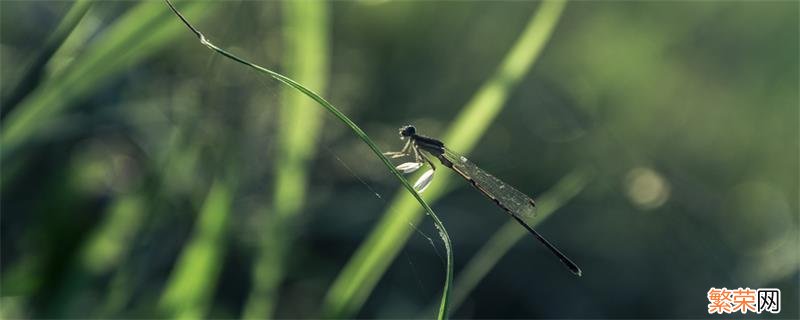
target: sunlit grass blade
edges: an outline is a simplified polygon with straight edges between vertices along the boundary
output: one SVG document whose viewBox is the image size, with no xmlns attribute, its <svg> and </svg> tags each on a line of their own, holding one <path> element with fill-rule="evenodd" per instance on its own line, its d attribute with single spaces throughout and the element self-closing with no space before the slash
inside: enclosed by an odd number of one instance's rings
<svg viewBox="0 0 800 320">
<path fill-rule="evenodd" d="M 443 319 L 447 317 L 448 313 L 450 290 L 452 285 L 453 267 L 453 255 L 450 237 L 440 219 L 409 183 L 382 152 L 367 134 L 349 118 L 318 94 L 286 76 L 250 62 L 214 45 L 182 15 L 176 9 L 169 0 L 165 0 L 172 10 L 197 37 L 203 45 L 228 58 L 265 74 L 301 92 L 315 101 L 351 129 L 373 152 L 414 198 L 430 215 L 445 245 L 447 256 L 446 273 L 442 297 L 439 310 L 438 318 Z"/>
<path fill-rule="evenodd" d="M 148 165 L 155 172 L 149 182 L 139 189 L 118 194 L 114 204 L 108 211 L 106 221 L 87 244 L 84 267 L 103 271 L 113 269 L 109 274 L 95 272 L 94 276 L 109 277 L 109 284 L 102 302 L 91 316 L 99 318 L 123 317 L 126 309 L 136 295 L 129 289 L 135 285 L 137 272 L 141 272 L 138 259 L 131 255 L 121 256 L 121 253 L 131 250 L 136 244 L 132 239 L 139 237 L 147 237 L 153 230 L 147 228 L 143 220 L 162 213 L 159 209 L 165 192 L 169 192 L 170 197 L 182 195 L 182 191 L 190 192 L 195 189 L 190 187 L 197 171 L 202 142 L 186 137 L 185 132 L 189 131 L 186 123 L 178 123 L 173 126 L 164 143 L 163 153 L 153 155 Z M 71 300 L 81 300 L 80 294 L 73 294 Z M 206 190 L 201 184 L 196 187 Z"/>
<path fill-rule="evenodd" d="M 31 62 L 22 78 L 16 84 L 13 90 L 3 99 L 0 110 L 0 118 L 3 118 L 25 97 L 41 78 L 46 65 L 53 55 L 78 24 L 90 8 L 94 2 L 89 0 L 77 0 L 72 5 L 52 34 L 48 37 L 39 52 Z"/>
<path fill-rule="evenodd" d="M 521 239 L 530 238 L 530 234 L 515 221 L 510 220 L 498 230 L 471 259 L 460 273 L 456 279 L 452 299 L 452 309 L 456 310 L 482 279 L 513 246 Z M 580 193 L 590 180 L 592 173 L 587 169 L 577 169 L 563 177 L 553 188 L 536 199 L 538 211 L 536 220 L 527 222 L 534 227 L 545 221 L 552 214 Z"/>
<path fill-rule="evenodd" d="M 213 183 L 204 202 L 202 209 L 194 227 L 194 231 L 174 267 L 160 301 L 160 307 L 169 318 L 192 319 L 205 318 L 217 283 L 217 278 L 221 269 L 226 245 L 225 236 L 229 222 L 233 195 L 234 183 L 220 179 Z"/>
<path fill-rule="evenodd" d="M 80 258 L 80 268 L 86 272 L 97 275 L 106 273 L 116 266 L 129 248 L 129 243 L 138 231 L 144 217 L 145 207 L 143 198 L 137 194 L 120 198 L 111 205 L 105 220 L 87 242 L 87 246 L 82 250 Z"/>
<path fill-rule="evenodd" d="M 281 94 L 281 105 L 278 116 L 277 146 L 274 170 L 275 182 L 271 211 L 258 213 L 266 220 L 265 226 L 272 231 L 263 233 L 261 243 L 252 274 L 252 288 L 243 313 L 243 319 L 262 319 L 271 318 L 280 299 L 277 291 L 283 277 L 286 252 L 290 252 L 294 237 L 291 232 L 282 232 L 294 224 L 295 216 L 300 213 L 306 200 L 308 162 L 314 155 L 322 123 L 322 110 L 314 105 L 314 101 L 309 99 L 291 87 L 284 87 Z M 283 11 L 283 34 L 284 52 L 281 59 L 286 73 L 310 88 L 316 88 L 317 92 L 323 92 L 327 85 L 329 52 L 328 45 L 328 3 L 324 1 L 288 1 L 281 4 Z"/>
<path fill-rule="evenodd" d="M 565 5 L 565 1 L 544 1 L 530 20 L 522 33 L 495 72 L 480 88 L 463 108 L 443 137 L 449 148 L 464 153 L 469 153 L 501 110 L 509 95 L 523 77 L 530 69 L 544 47 L 560 17 Z M 379 280 L 408 239 L 412 231 L 408 226 L 408 222 L 415 223 L 421 219 L 421 213 L 407 194 L 399 193 L 394 197 L 382 219 L 357 251 L 337 278 L 326 296 L 324 304 L 325 316 L 340 318 L 352 317 L 361 307 Z M 450 172 L 442 172 L 437 179 L 426 191 L 426 198 L 430 201 L 435 201 L 444 195 L 453 176 Z"/>
<path fill-rule="evenodd" d="M 4 149 L 2 155 L 4 159 L 14 154 L 18 148 L 45 129 L 64 108 L 88 95 L 103 85 L 114 76 L 132 67 L 168 44 L 180 32 L 180 26 L 174 24 L 169 15 L 159 3 L 146 1 L 138 4 L 127 12 L 107 29 L 100 37 L 88 47 L 82 55 L 57 77 L 48 79 L 23 99 L 15 109 L 3 121 L 0 142 Z M 218 2 L 202 1 L 186 1 L 186 13 L 198 19 L 212 12 Z"/>
<path fill-rule="evenodd" d="M 133 242 L 132 240 L 139 231 L 145 217 L 146 200 L 139 194 L 131 194 L 131 195 L 119 196 L 108 208 L 101 224 L 94 230 L 81 249 L 74 266 L 70 268 L 65 282 L 62 286 L 52 289 L 57 291 L 57 307 L 56 314 L 65 316 L 76 315 L 89 316 L 83 304 L 86 298 L 91 296 L 91 286 L 94 281 L 108 275 L 125 261 Z"/>
</svg>

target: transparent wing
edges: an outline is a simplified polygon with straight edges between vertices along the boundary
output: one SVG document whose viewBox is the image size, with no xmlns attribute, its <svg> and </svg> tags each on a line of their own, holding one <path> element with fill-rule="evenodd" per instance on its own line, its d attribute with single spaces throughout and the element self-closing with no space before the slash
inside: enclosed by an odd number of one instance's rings
<svg viewBox="0 0 800 320">
<path fill-rule="evenodd" d="M 493 200 L 511 214 L 520 217 L 531 218 L 536 215 L 535 201 L 515 188 L 481 169 L 465 157 L 458 154 L 448 149 L 445 149 L 444 157 L 453 163 L 453 169 L 472 184 L 485 195 Z"/>
<path fill-rule="evenodd" d="M 505 210 L 518 222 L 532 234 L 544 245 L 575 275 L 581 276 L 582 272 L 580 268 L 540 234 L 527 224 L 523 219 L 535 216 L 536 210 L 534 201 L 528 196 L 481 169 L 464 157 L 447 149 L 442 156 L 452 163 L 452 169 L 458 173 L 486 196 L 497 203 L 501 207 Z M 443 164 L 447 165 L 444 160 Z"/>
</svg>

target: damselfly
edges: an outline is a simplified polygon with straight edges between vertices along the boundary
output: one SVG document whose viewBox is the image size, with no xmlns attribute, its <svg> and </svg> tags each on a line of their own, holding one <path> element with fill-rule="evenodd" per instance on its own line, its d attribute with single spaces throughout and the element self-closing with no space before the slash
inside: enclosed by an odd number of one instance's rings
<svg viewBox="0 0 800 320">
<path fill-rule="evenodd" d="M 400 151 L 384 153 L 385 155 L 397 158 L 408 156 L 413 156 L 415 162 L 408 162 L 397 166 L 398 170 L 408 173 L 416 171 L 427 163 L 431 168 L 420 177 L 413 187 L 420 193 L 431 183 L 436 167 L 434 163 L 424 154 L 426 153 L 438 159 L 442 165 L 451 169 L 463 178 L 484 195 L 505 211 L 533 235 L 546 247 L 573 273 L 580 277 L 582 273 L 580 268 L 540 234 L 527 224 L 524 219 L 535 216 L 535 203 L 533 199 L 497 178 L 481 169 L 466 158 L 446 148 L 442 141 L 417 134 L 414 126 L 408 125 L 400 128 L 399 132 L 402 140 L 408 140 Z"/>
</svg>

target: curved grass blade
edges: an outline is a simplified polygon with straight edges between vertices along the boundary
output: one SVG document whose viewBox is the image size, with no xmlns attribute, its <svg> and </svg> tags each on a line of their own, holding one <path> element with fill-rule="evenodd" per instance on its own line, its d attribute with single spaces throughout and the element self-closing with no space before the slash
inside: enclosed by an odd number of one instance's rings
<svg viewBox="0 0 800 320">
<path fill-rule="evenodd" d="M 298 83 L 292 79 L 281 74 L 250 62 L 214 45 L 175 8 L 169 0 L 165 0 L 171 9 L 198 38 L 202 44 L 214 51 L 230 59 L 268 75 L 277 80 L 299 91 L 315 101 L 351 129 L 375 154 L 401 183 L 420 205 L 429 213 L 437 228 L 446 248 L 447 256 L 446 277 L 439 312 L 438 319 L 447 318 L 453 273 L 453 257 L 451 241 L 449 235 L 446 231 L 442 222 L 426 202 L 421 197 L 390 161 L 364 131 L 345 115 L 326 100 L 313 91 Z"/>
</svg>

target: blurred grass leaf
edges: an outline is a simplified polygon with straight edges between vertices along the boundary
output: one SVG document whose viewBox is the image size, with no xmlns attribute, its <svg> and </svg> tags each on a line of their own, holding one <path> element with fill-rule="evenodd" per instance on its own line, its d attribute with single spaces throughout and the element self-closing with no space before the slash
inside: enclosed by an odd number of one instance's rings
<svg viewBox="0 0 800 320">
<path fill-rule="evenodd" d="M 31 62 L 26 72 L 7 97 L 3 99 L 2 105 L 4 107 L 0 109 L 0 117 L 4 118 L 30 91 L 42 77 L 46 65 L 89 10 L 94 2 L 87 0 L 77 0 L 72 5 L 58 25 L 53 33 L 46 39 L 44 44 L 37 55 Z"/>
<path fill-rule="evenodd" d="M 256 261 L 253 265 L 252 288 L 243 313 L 243 319 L 262 319 L 274 317 L 275 308 L 280 298 L 277 291 L 283 276 L 286 253 L 290 251 L 293 241 L 292 233 L 283 230 L 291 230 L 296 221 L 295 216 L 301 212 L 306 199 L 308 160 L 313 157 L 322 124 L 322 110 L 316 107 L 313 102 L 291 87 L 284 87 L 281 96 L 282 100 L 276 137 L 279 142 L 274 166 L 275 186 L 271 212 L 261 212 L 268 232 L 264 232 Z M 285 72 L 310 88 L 316 88 L 322 93 L 327 84 L 329 74 L 328 3 L 324 1 L 288 1 L 282 3 L 284 52 L 282 56 Z"/>
<path fill-rule="evenodd" d="M 3 158 L 8 157 L 31 138 L 42 131 L 64 108 L 86 96 L 106 83 L 110 78 L 132 67 L 168 44 L 179 32 L 181 26 L 171 23 L 169 12 L 165 12 L 159 3 L 144 1 L 128 11 L 112 25 L 75 61 L 56 77 L 47 80 L 31 92 L 4 120 L 0 142 L 4 146 Z M 187 1 L 186 6 L 187 14 L 199 19 L 210 13 L 217 2 L 203 1 Z"/>
<path fill-rule="evenodd" d="M 226 243 L 225 238 L 229 222 L 233 193 L 233 183 L 220 179 L 214 182 L 205 200 L 191 238 L 183 250 L 174 268 L 160 301 L 160 306 L 170 318 L 191 319 L 205 318 L 217 283 L 218 275 L 221 269 Z"/>
</svg>

